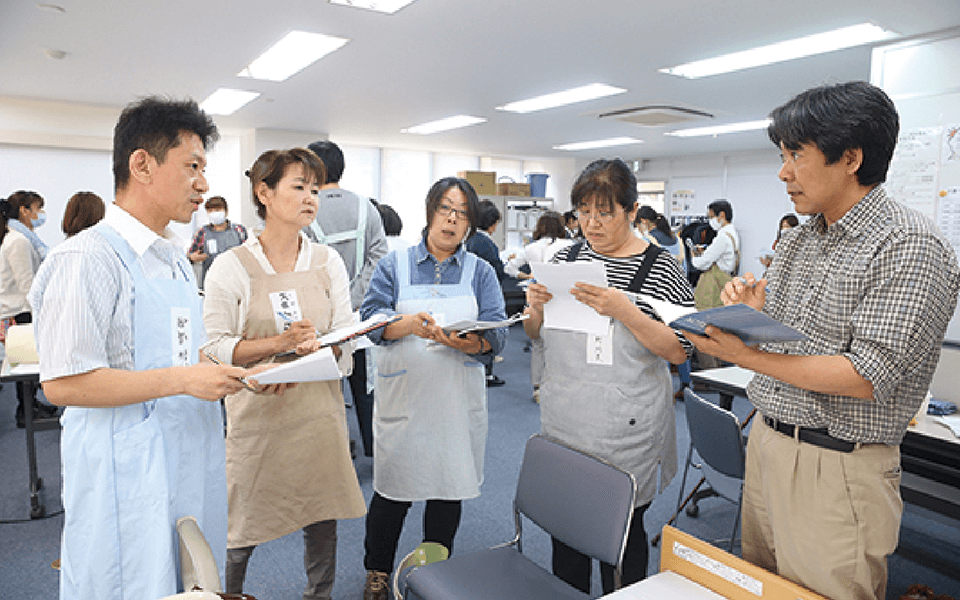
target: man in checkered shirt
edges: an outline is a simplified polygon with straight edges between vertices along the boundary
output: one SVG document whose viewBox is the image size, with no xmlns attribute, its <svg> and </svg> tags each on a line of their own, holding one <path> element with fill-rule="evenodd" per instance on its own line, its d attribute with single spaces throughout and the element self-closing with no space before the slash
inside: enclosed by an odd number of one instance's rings
<svg viewBox="0 0 960 600">
<path fill-rule="evenodd" d="M 808 335 L 805 341 L 747 347 L 736 337 L 708 327 L 707 337 L 689 336 L 700 350 L 759 373 L 748 386 L 748 395 L 761 414 L 749 436 L 742 514 L 743 557 L 835 600 L 885 598 L 888 556 L 896 549 L 902 511 L 899 446 L 910 420 L 922 403 L 939 359 L 942 338 L 956 306 L 960 274 L 953 249 L 929 219 L 888 197 L 882 185 L 897 141 L 899 126 L 896 108 L 883 91 L 863 81 L 810 89 L 773 111 L 768 137 L 781 149 L 783 163 L 779 174 L 798 213 L 812 216 L 807 222 L 783 234 L 766 279 L 756 280 L 752 274 L 728 283 L 723 295 L 726 304 L 743 302 Z"/>
</svg>

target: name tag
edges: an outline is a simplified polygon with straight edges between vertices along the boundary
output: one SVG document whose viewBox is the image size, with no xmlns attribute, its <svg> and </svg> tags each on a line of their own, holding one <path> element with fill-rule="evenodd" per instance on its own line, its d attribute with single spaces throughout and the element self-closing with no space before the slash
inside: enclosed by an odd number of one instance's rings
<svg viewBox="0 0 960 600">
<path fill-rule="evenodd" d="M 609 366 L 613 364 L 613 338 L 612 329 L 606 335 L 587 334 L 587 342 L 586 355 L 588 364 L 605 365 Z"/>
<path fill-rule="evenodd" d="M 215 239 L 206 239 L 206 248 L 207 252 L 206 253 L 210 255 L 214 255 L 218 253 L 217 240 Z"/>
<path fill-rule="evenodd" d="M 269 296 L 274 313 L 278 333 L 281 333 L 288 329 L 292 323 L 303 319 L 300 304 L 295 290 L 282 291 L 270 293 Z"/>
<path fill-rule="evenodd" d="M 171 342 L 171 362 L 173 366 L 188 366 L 192 364 L 191 357 L 191 339 L 192 335 L 191 320 L 191 312 L 189 308 L 183 307 L 171 307 L 171 333 L 172 337 Z"/>
</svg>

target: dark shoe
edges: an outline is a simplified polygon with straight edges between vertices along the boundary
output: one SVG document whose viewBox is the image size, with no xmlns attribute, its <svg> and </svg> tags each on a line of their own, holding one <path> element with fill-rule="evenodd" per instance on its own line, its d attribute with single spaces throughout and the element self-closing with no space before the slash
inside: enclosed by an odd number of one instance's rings
<svg viewBox="0 0 960 600">
<path fill-rule="evenodd" d="M 384 572 L 376 571 L 368 571 L 363 594 L 363 600 L 388 600 L 389 594 L 389 574 Z"/>
<path fill-rule="evenodd" d="M 486 387 L 499 387 L 505 385 L 505 381 L 495 375 L 489 375 L 486 380 Z"/>
<path fill-rule="evenodd" d="M 357 456 L 356 445 L 356 440 L 352 439 L 350 439 L 349 443 L 349 447 L 352 461 L 353 460 L 355 460 Z"/>
</svg>

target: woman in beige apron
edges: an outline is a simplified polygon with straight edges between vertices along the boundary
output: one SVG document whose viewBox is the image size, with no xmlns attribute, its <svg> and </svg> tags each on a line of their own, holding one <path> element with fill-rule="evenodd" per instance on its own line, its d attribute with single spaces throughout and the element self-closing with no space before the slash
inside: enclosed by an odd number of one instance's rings
<svg viewBox="0 0 960 600">
<path fill-rule="evenodd" d="M 528 289 L 529 319 L 523 325 L 531 339 L 543 339 L 546 369 L 541 391 L 541 420 L 543 433 L 601 458 L 634 474 L 637 486 L 637 500 L 623 561 L 623 585 L 638 581 L 646 576 L 648 547 L 642 516 L 656 495 L 658 470 L 661 490 L 676 472 L 676 440 L 671 378 L 668 363 L 683 363 L 693 346 L 678 333 L 665 325 L 645 303 L 633 300 L 623 291 L 647 294 L 659 300 L 693 307 L 693 293 L 676 260 L 662 249 L 635 236 L 631 228 L 637 208 L 637 184 L 630 168 L 620 159 L 594 161 L 581 173 L 571 192 L 585 240 L 560 251 L 552 262 L 598 261 L 604 265 L 610 288 L 578 284 L 572 294 L 602 315 L 612 317 L 610 331 L 604 335 L 543 327 L 543 307 L 553 297 L 542 284 L 531 284 Z M 590 558 L 553 539 L 553 573 L 577 588 L 590 594 Z M 603 593 L 613 590 L 613 567 L 601 564 Z"/>
<path fill-rule="evenodd" d="M 386 580 L 393 569 L 397 546 L 407 511 L 413 501 L 426 501 L 423 526 L 423 541 L 437 542 L 451 550 L 460 519 L 462 500 L 480 495 L 487 428 L 486 387 L 482 360 L 488 361 L 503 348 L 506 332 L 501 328 L 458 337 L 455 331 L 446 336 L 440 326 L 467 319 L 498 321 L 505 318 L 502 292 L 492 266 L 464 249 L 462 241 L 475 227 L 479 205 L 474 190 L 465 180 L 447 177 L 434 184 L 427 196 L 427 233 L 419 245 L 393 252 L 379 262 L 360 311 L 364 319 L 375 313 L 403 314 L 402 320 L 373 335 L 377 369 L 374 414 L 374 493 L 367 518 L 364 563 L 368 573 L 364 593 L 364 600 L 386 600 Z"/>
<path fill-rule="evenodd" d="M 339 381 L 270 385 L 261 394 L 246 390 L 226 398 L 227 424 L 226 457 L 229 509 L 228 550 L 225 579 L 227 593 L 241 593 L 247 564 L 256 546 L 303 528 L 307 582 L 304 599 L 330 599 L 335 571 L 336 519 L 361 517 L 366 509 L 350 457 L 344 402 Z M 265 222 L 263 233 L 217 258 L 207 274 L 204 319 L 211 340 L 204 348 L 225 362 L 250 366 L 272 363 L 278 354 L 290 351 L 305 353 L 315 349 L 317 335 L 353 322 L 346 271 L 339 254 L 322 245 L 312 243 L 300 232 L 317 214 L 317 190 L 326 177 L 322 162 L 306 149 L 264 152 L 249 172 L 258 213 Z M 352 348 L 336 348 L 341 370 L 348 370 Z"/>
</svg>

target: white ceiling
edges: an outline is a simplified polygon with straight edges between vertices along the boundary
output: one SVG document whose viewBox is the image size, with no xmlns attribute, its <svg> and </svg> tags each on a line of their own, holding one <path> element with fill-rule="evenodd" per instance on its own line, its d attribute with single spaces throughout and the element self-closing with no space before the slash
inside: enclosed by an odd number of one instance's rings
<svg viewBox="0 0 960 600">
<path fill-rule="evenodd" d="M 862 47 L 701 80 L 687 80 L 659 73 L 658 68 L 868 21 L 909 37 L 960 25 L 960 0 L 804 0 L 796 3 L 783 0 L 419 0 L 392 16 L 330 4 L 323 0 L 44 0 L 64 7 L 63 14 L 38 9 L 35 0 L 0 0 L 0 97 L 57 101 L 117 109 L 140 95 L 158 94 L 202 100 L 219 86 L 261 91 L 262 96 L 230 117 L 216 117 L 222 129 L 261 128 L 317 132 L 347 143 L 501 156 L 589 158 L 614 154 L 632 159 L 768 148 L 763 131 L 685 140 L 662 135 L 672 127 L 648 128 L 595 116 L 601 112 L 645 104 L 666 104 L 702 110 L 717 115 L 705 125 L 759 119 L 795 94 L 816 84 L 870 78 L 870 47 Z M 346 46 L 279 84 L 235 77 L 249 61 L 293 28 L 351 38 Z M 629 89 L 626 94 L 526 115 L 500 112 L 494 106 L 595 81 Z M 401 134 L 401 128 L 461 113 L 489 118 L 484 124 L 429 136 Z M 553 145 L 618 136 L 638 137 L 646 143 L 613 149 L 568 153 L 552 150 Z M 47 57 L 46 48 L 67 52 L 61 61 Z"/>
</svg>

